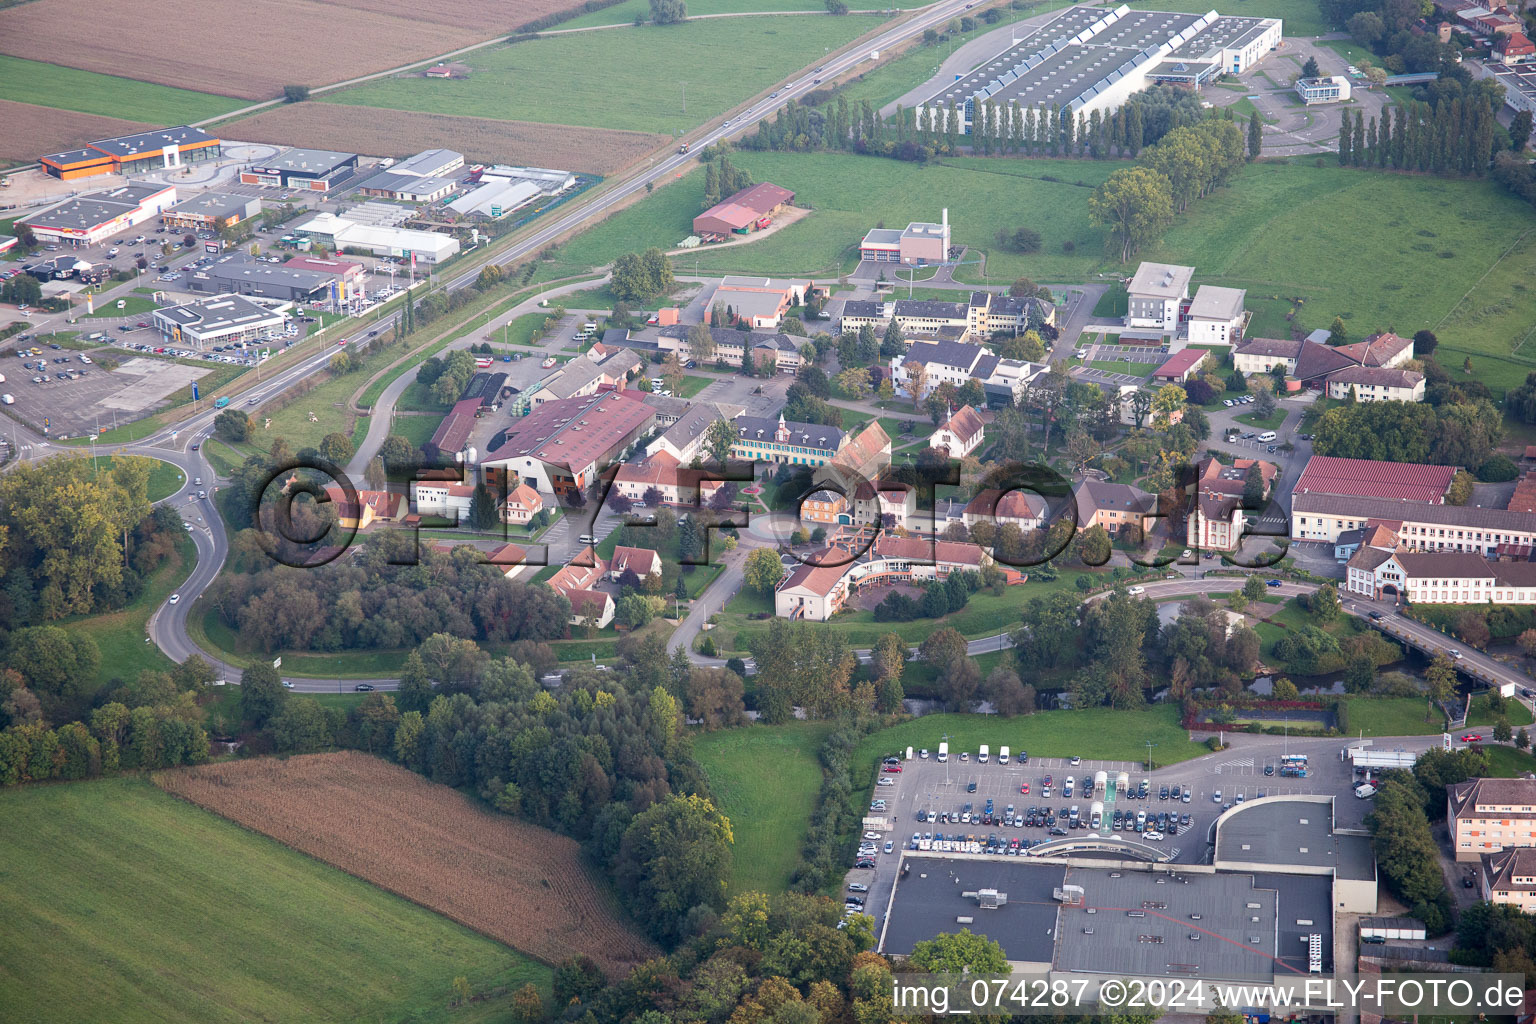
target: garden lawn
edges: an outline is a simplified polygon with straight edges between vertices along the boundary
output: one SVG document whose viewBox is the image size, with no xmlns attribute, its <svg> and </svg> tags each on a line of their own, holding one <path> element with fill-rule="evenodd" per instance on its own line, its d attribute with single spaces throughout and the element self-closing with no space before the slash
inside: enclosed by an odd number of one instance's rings
<svg viewBox="0 0 1536 1024">
<path fill-rule="evenodd" d="M 213 94 L 175 88 L 0 54 L 0 99 L 46 106 L 59 109 L 163 125 L 185 124 L 217 116 L 246 105 L 245 101 Z"/>
<path fill-rule="evenodd" d="M 1260 416 L 1257 412 L 1244 413 L 1233 417 L 1237 421 L 1262 430 L 1274 430 L 1284 421 L 1288 410 L 1282 407 L 1278 407 L 1269 417 Z"/>
<path fill-rule="evenodd" d="M 106 613 L 63 620 L 57 623 L 73 635 L 89 637 L 95 642 L 102 656 L 94 681 L 98 685 L 105 685 L 114 679 L 130 681 L 146 670 L 169 671 L 175 664 L 152 643 L 146 643 L 148 618 L 184 580 L 196 558 L 194 542 L 188 536 L 182 535 L 175 538 L 175 551 L 149 578 L 138 596 L 121 609 Z"/>
<path fill-rule="evenodd" d="M 952 714 L 927 715 L 872 734 L 857 747 L 853 762 L 856 784 L 863 770 L 872 773 L 878 758 L 910 747 L 936 749 L 942 737 L 947 735 L 953 765 L 959 751 L 975 751 L 981 742 L 997 746 L 1007 743 L 1015 753 L 1026 751 L 1033 757 L 1067 757 L 1075 755 L 1102 760 L 1145 761 L 1148 740 L 1157 745 L 1152 750 L 1158 766 L 1179 762 L 1209 753 L 1208 747 L 1190 740 L 1179 724 L 1179 707 L 1173 703 L 1135 711 L 1098 708 L 1069 711 L 1048 711 L 1006 720 L 990 715 Z"/>
<path fill-rule="evenodd" d="M 717 805 L 730 820 L 735 841 L 730 885 L 732 892 L 755 890 L 773 894 L 786 891 L 800 852 L 821 781 L 818 751 L 833 726 L 828 722 L 795 722 L 775 726 L 757 725 L 699 734 L 694 739 L 694 755 L 704 770 Z"/>
<path fill-rule="evenodd" d="M 1426 721 L 1428 701 L 1420 698 L 1391 698 L 1356 696 L 1347 698 L 1349 735 L 1357 736 L 1376 737 L 1439 734 L 1444 730 L 1444 718 L 1438 711 L 1432 712 Z"/>
<path fill-rule="evenodd" d="M 1529 753 L 1510 746 L 1491 744 L 1481 748 L 1488 757 L 1490 762 L 1489 777 L 1504 778 L 1514 778 L 1536 770 L 1536 759 Z"/>
<path fill-rule="evenodd" d="M 692 398 L 709 385 L 714 382 L 715 378 L 687 375 L 684 378 L 680 397 L 687 398 Z"/>
<path fill-rule="evenodd" d="M 94 313 L 83 315 L 82 319 L 95 318 L 121 317 L 147 314 L 159 308 L 151 299 L 137 295 L 129 295 L 115 300 L 105 300 L 105 305 L 97 307 Z M 116 308 L 118 300 L 125 304 L 123 309 Z"/>
<path fill-rule="evenodd" d="M 855 649 L 871 648 L 881 635 L 893 631 L 911 644 L 919 644 L 932 633 L 943 628 L 954 628 L 970 639 L 992 636 L 1011 631 L 1019 624 L 1023 605 L 1031 599 L 1061 590 L 1077 593 L 1075 583 L 1077 572 L 1064 572 L 1054 581 L 1031 581 L 1005 589 L 999 597 L 982 590 L 972 595 L 965 608 L 941 618 L 918 619 L 906 622 L 876 622 L 872 610 L 842 612 L 827 624 Z M 749 620 L 749 614 L 768 610 L 767 602 L 744 587 L 724 608 L 715 632 L 716 642 L 731 651 L 745 651 L 749 636 L 767 629 L 765 620 Z"/>
<path fill-rule="evenodd" d="M 1505 701 L 1503 715 L 1514 728 L 1531 725 L 1533 720 L 1529 708 L 1518 700 L 1508 699 Z M 1480 697 L 1474 697 L 1466 725 L 1470 727 L 1481 727 L 1490 729 L 1494 726 L 1496 719 L 1485 707 Z"/>
<path fill-rule="evenodd" d="M 634 27 L 607 31 L 552 36 L 476 51 L 461 58 L 473 71 L 467 79 L 388 78 L 324 96 L 324 101 L 436 113 L 667 133 L 689 132 L 817 60 L 806 43 L 836 48 L 881 25 L 883 18 L 867 16 L 792 16 L 697 20 L 678 25 Z M 682 81 L 690 79 L 694 89 L 686 98 Z"/>
<path fill-rule="evenodd" d="M 415 411 L 437 413 L 445 413 L 451 408 L 451 404 L 440 403 L 431 393 L 431 387 L 414 379 L 402 392 L 395 404 L 395 410 L 403 412 L 411 412 Z"/>
<path fill-rule="evenodd" d="M 151 459 L 153 464 L 147 483 L 147 495 L 150 502 L 159 502 L 179 490 L 185 481 L 184 475 L 180 469 L 171 463 Z M 110 474 L 113 466 L 113 455 L 98 455 L 92 461 L 96 472 L 100 474 Z"/>
<path fill-rule="evenodd" d="M 1151 372 L 1160 364 L 1152 363 L 1135 362 L 1127 360 L 1094 360 L 1085 364 L 1091 367 L 1103 371 L 1143 377 L 1150 376 Z"/>
<path fill-rule="evenodd" d="M 458 1012 L 448 1010 L 454 976 L 465 975 L 477 993 L 534 983 L 548 994 L 550 969 L 420 907 L 164 793 L 140 778 L 13 788 L 0 794 L 0 855 L 7 881 L 0 889 L 0 963 L 0 1001 L 12 1021 L 112 1020 L 118 1024 L 271 1020 L 346 1021 L 369 1020 L 470 1021 L 509 1011 L 511 996 L 501 995 Z"/>
<path fill-rule="evenodd" d="M 394 418 L 389 433 L 404 437 L 420 450 L 431 438 L 441 422 L 441 417 L 424 414 L 419 415 L 401 415 Z"/>
</svg>

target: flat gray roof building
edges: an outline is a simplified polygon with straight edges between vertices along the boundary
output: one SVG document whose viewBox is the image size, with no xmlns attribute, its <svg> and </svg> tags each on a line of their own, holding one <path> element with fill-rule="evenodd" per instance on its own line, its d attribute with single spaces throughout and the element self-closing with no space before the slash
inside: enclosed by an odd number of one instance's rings
<svg viewBox="0 0 1536 1024">
<path fill-rule="evenodd" d="M 1171 871 L 1111 870 L 1103 868 L 1069 868 L 1065 883 L 1083 887 L 1085 897 L 1082 906 L 1061 905 L 1055 967 L 1063 972 L 1121 977 L 1180 977 L 1235 981 L 1270 981 L 1276 973 L 1279 897 L 1275 889 L 1257 886 L 1251 874 L 1202 874 Z"/>
<path fill-rule="evenodd" d="M 905 874 L 898 880 L 881 948 L 886 953 L 900 956 L 909 955 L 917 942 L 967 927 L 1000 943 L 1009 962 L 1047 964 L 1052 963 L 1057 910 L 1053 890 L 1061 885 L 1067 869 L 1062 865 L 1019 860 L 939 858 L 905 855 Z M 1007 904 L 996 909 L 980 910 L 976 899 L 961 894 L 988 888 L 1007 894 Z M 957 922 L 958 917 L 974 918 L 974 923 L 967 925 Z"/>
<path fill-rule="evenodd" d="M 1161 80 L 1197 86 L 1223 72 L 1242 72 L 1280 43 L 1282 22 L 1272 19 L 1138 10 L 1122 5 L 1117 8 L 1071 7 L 1024 37 L 996 57 L 958 79 L 940 86 L 919 108 L 920 113 L 954 104 L 962 119 L 962 129 L 968 133 L 978 118 L 977 105 L 992 101 L 1005 111 L 1011 106 L 1061 108 L 1080 114 L 1118 109 L 1129 95 Z"/>
<path fill-rule="evenodd" d="M 1375 878 L 1374 856 L 1367 836 L 1333 835 L 1331 804 L 1271 798 L 1242 804 L 1221 817 L 1217 829 L 1215 863 L 1264 864 L 1285 867 L 1333 868 L 1342 879 L 1366 880 Z"/>
</svg>

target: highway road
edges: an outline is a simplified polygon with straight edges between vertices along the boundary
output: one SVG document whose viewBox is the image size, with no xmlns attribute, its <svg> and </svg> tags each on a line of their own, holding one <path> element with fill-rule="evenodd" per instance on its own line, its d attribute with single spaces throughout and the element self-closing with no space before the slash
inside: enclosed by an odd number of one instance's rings
<svg viewBox="0 0 1536 1024">
<path fill-rule="evenodd" d="M 112 446 L 112 450 L 158 458 L 181 468 L 189 484 L 166 501 L 181 507 L 192 525 L 199 560 L 179 591 L 179 602 L 158 608 L 149 619 L 149 639 L 178 662 L 197 652 L 212 662 L 220 661 L 196 647 L 185 628 L 192 606 L 216 576 L 227 557 L 229 540 L 210 500 L 194 500 L 194 507 L 186 508 L 188 489 L 194 496 L 199 488 L 189 483 L 201 476 L 209 489 L 215 476 L 209 463 L 190 445 L 210 435 L 216 412 L 211 406 L 186 420 L 133 443 Z M 819 68 L 800 74 L 769 96 L 687 138 L 691 151 L 735 137 L 787 102 L 874 58 L 870 54 L 906 43 L 964 11 L 967 0 L 946 0 L 918 12 L 867 41 L 828 58 Z M 562 215 L 507 243 L 492 260 L 499 267 L 517 263 L 559 238 L 591 224 L 655 183 L 681 173 L 696 157 L 676 152 L 664 155 L 603 192 L 573 206 Z M 331 346 L 320 346 L 316 352 L 232 397 L 231 408 L 258 405 L 325 367 L 332 355 Z M 28 430 L 16 429 L 19 458 L 36 459 L 80 448 L 60 445 Z M 328 691 L 359 682 L 370 682 L 382 689 L 394 687 L 393 679 L 338 681 L 289 677 L 297 690 Z M 445 282 L 450 291 L 467 287 L 479 277 L 479 266 Z M 551 542 L 551 557 L 559 557 L 573 546 L 567 529 Z M 378 334 L 394 325 L 398 312 L 374 322 L 369 329 Z M 235 666 L 221 665 L 223 678 L 236 683 L 240 674 Z"/>
</svg>

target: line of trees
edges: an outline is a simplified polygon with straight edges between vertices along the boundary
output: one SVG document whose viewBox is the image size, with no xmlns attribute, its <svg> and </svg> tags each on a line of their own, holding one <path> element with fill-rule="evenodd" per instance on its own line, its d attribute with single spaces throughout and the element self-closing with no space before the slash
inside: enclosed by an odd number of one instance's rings
<svg viewBox="0 0 1536 1024">
<path fill-rule="evenodd" d="M 1061 106 L 985 103 L 975 111 L 971 133 L 961 133 L 964 113 L 952 100 L 947 108 L 905 109 L 899 105 L 889 125 L 867 99 L 851 104 L 843 94 L 819 107 L 789 100 L 773 119 L 760 119 L 756 134 L 742 140 L 742 148 L 791 151 L 842 150 L 919 161 L 958 153 L 966 146 L 977 155 L 1020 155 L 1040 157 L 1134 158 L 1145 147 L 1161 142 L 1170 132 L 1213 118 L 1231 120 L 1231 111 L 1203 111 L 1197 94 L 1176 87 L 1157 85 L 1134 95 L 1120 108 L 1107 114 L 1098 111 L 1076 116 Z M 1258 155 L 1261 143 L 1256 112 L 1248 129 L 1254 158 Z"/>
<path fill-rule="evenodd" d="M 1125 262 L 1140 248 L 1158 238 L 1177 213 L 1186 211 L 1192 202 L 1227 184 L 1248 159 L 1248 147 L 1242 131 L 1229 119 L 1209 119 L 1194 125 L 1172 129 L 1159 143 L 1142 151 L 1137 166 L 1115 171 L 1089 197 L 1089 216 L 1093 224 L 1109 229 L 1105 245 Z"/>
<path fill-rule="evenodd" d="M 1484 92 L 1444 99 L 1434 106 L 1417 100 L 1384 112 L 1379 124 L 1374 116 L 1366 120 L 1364 113 L 1343 108 L 1338 146 L 1338 163 L 1343 166 L 1412 171 L 1447 176 L 1483 176 L 1488 174 L 1495 145 L 1495 132 L 1506 134 L 1496 121 L 1497 106 Z"/>
</svg>

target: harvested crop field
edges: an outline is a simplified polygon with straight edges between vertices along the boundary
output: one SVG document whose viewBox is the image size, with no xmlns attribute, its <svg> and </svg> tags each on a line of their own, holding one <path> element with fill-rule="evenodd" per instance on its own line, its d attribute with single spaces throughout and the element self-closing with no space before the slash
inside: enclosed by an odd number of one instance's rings
<svg viewBox="0 0 1536 1024">
<path fill-rule="evenodd" d="M 220 127 L 225 138 L 317 148 L 336 148 L 377 156 L 400 156 L 434 147 L 449 148 L 463 153 L 472 162 L 559 167 L 596 174 L 610 174 L 670 140 L 668 136 L 638 132 L 445 115 L 362 106 L 312 103 L 281 106 Z"/>
<path fill-rule="evenodd" d="M 0 160 L 10 162 L 35 160 L 41 155 L 63 151 L 91 141 L 146 130 L 155 126 L 148 124 L 0 99 L 0 124 L 5 124 L 5 130 L 0 132 Z"/>
<path fill-rule="evenodd" d="M 497 34 L 476 24 L 482 20 L 476 13 L 490 6 L 463 0 L 438 0 L 428 5 L 431 16 L 404 16 L 304 0 L 267 0 L 259 5 L 236 0 L 157 0 L 150 18 L 143 6 L 106 0 L 36 0 L 0 11 L 0 52 L 35 59 L 39 54 L 68 55 L 70 66 L 188 89 L 258 100 L 276 98 L 285 84 L 320 85 L 427 59 Z M 230 42 L 259 40 L 259 53 L 241 54 Z M 176 25 L 175 45 L 168 45 L 164 27 Z M 542 0 L 552 10 L 564 5 L 553 0 Z"/>
<path fill-rule="evenodd" d="M 169 792 L 419 904 L 551 965 L 582 952 L 616 975 L 657 952 L 622 920 L 613 900 L 584 865 L 575 841 L 517 820 L 485 811 L 459 792 L 427 781 L 406 769 L 356 751 L 289 758 L 250 760 L 155 774 L 156 783 Z"/>
</svg>

